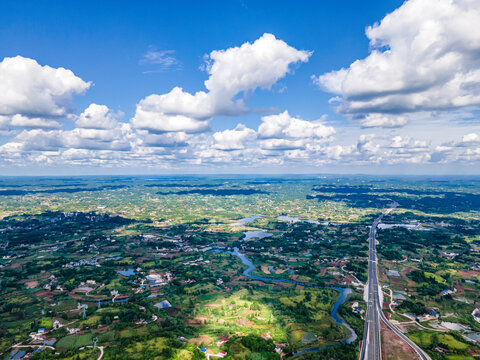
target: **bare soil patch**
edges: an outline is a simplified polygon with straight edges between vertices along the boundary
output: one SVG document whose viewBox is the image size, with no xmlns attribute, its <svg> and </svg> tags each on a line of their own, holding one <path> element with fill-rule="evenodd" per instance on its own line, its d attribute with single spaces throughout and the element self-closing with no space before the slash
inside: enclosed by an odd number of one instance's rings
<svg viewBox="0 0 480 360">
<path fill-rule="evenodd" d="M 414 350 L 389 328 L 382 321 L 381 326 L 382 350 L 382 359 L 389 360 L 417 360 L 419 359 Z"/>
<path fill-rule="evenodd" d="M 201 335 L 197 338 L 193 338 L 188 340 L 187 342 L 190 344 L 194 344 L 198 346 L 200 346 L 202 343 L 207 346 L 210 345 L 210 344 L 212 340 L 208 335 Z"/>
<path fill-rule="evenodd" d="M 37 282 L 39 281 L 27 281 L 26 283 L 25 281 L 25 285 L 27 289 L 32 289 L 37 287 L 39 283 Z"/>
<path fill-rule="evenodd" d="M 462 278 L 467 279 L 471 279 L 473 277 L 479 276 L 480 272 L 472 270 L 469 271 L 461 271 L 457 274 Z"/>
<path fill-rule="evenodd" d="M 266 265 L 262 265 L 261 268 L 262 272 L 264 272 L 266 274 L 270 274 L 269 267 Z"/>
</svg>

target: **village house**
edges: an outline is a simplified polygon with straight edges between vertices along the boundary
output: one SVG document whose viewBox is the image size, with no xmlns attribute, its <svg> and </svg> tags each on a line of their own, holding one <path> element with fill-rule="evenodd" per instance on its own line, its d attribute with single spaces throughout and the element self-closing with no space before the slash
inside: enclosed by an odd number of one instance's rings
<svg viewBox="0 0 480 360">
<path fill-rule="evenodd" d="M 208 349 L 201 348 L 200 350 L 204 352 L 206 356 L 207 360 L 210 360 L 211 357 L 223 358 L 228 354 L 224 351 L 219 351 L 219 353 L 215 354 L 212 350 Z"/>
<path fill-rule="evenodd" d="M 167 272 L 163 273 L 152 273 L 146 276 L 146 280 L 149 286 L 152 287 L 164 286 L 173 280 L 173 274 L 170 272 Z"/>
<path fill-rule="evenodd" d="M 460 254 L 456 252 L 446 251 L 441 251 L 441 255 L 447 258 L 452 259 L 459 255 Z"/>
<path fill-rule="evenodd" d="M 227 342 L 228 342 L 229 338 L 224 338 L 222 339 L 217 341 L 216 345 L 219 347 Z"/>
<path fill-rule="evenodd" d="M 480 308 L 477 308 L 473 310 L 472 315 L 475 321 L 479 322 L 480 324 Z"/>
<path fill-rule="evenodd" d="M 429 315 L 437 316 L 435 317 L 438 318 L 440 314 L 438 308 L 433 309 L 435 308 L 426 307 L 426 310 Z"/>
<path fill-rule="evenodd" d="M 424 314 L 417 316 L 417 322 L 423 322 L 438 319 L 438 313 L 437 315 L 429 314 Z"/>
<path fill-rule="evenodd" d="M 417 316 L 409 312 L 406 312 L 402 314 L 404 316 L 414 321 L 417 321 Z"/>
<path fill-rule="evenodd" d="M 272 337 L 270 333 L 271 332 L 266 332 L 262 334 L 261 337 L 262 338 L 265 340 L 273 339 L 272 338 Z"/>
<path fill-rule="evenodd" d="M 55 320 L 52 325 L 53 329 L 57 329 L 61 327 L 62 325 L 59 320 Z"/>
<path fill-rule="evenodd" d="M 360 315 L 366 312 L 365 311 L 365 310 L 359 307 L 359 303 L 358 302 L 354 302 L 352 305 L 352 312 L 355 313 L 360 314 Z"/>
<path fill-rule="evenodd" d="M 80 330 L 80 328 L 71 327 L 67 327 L 66 330 L 69 335 L 73 335 L 78 334 L 78 333 Z"/>
<path fill-rule="evenodd" d="M 170 302 L 168 300 L 164 300 L 158 303 L 157 303 L 153 305 L 159 309 L 161 309 L 170 308 L 172 306 Z"/>
<path fill-rule="evenodd" d="M 453 294 L 457 292 L 456 288 L 452 289 L 454 290 L 448 289 L 444 290 L 440 292 L 440 296 L 452 295 Z"/>
</svg>

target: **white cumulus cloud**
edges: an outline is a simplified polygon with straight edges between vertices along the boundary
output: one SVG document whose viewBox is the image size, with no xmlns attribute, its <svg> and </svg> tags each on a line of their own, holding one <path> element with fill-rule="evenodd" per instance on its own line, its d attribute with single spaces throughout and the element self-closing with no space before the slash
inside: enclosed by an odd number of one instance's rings
<svg viewBox="0 0 480 360">
<path fill-rule="evenodd" d="M 462 137 L 462 142 L 465 143 L 480 143 L 480 135 L 476 133 L 469 133 L 471 134 L 467 134 Z"/>
<path fill-rule="evenodd" d="M 248 142 L 256 139 L 257 135 L 254 129 L 247 128 L 244 124 L 239 124 L 232 130 L 227 129 L 223 131 L 214 133 L 213 136 L 215 143 L 214 148 L 222 150 L 240 150 L 245 148 L 247 143 Z"/>
<path fill-rule="evenodd" d="M 235 95 L 243 91 L 252 91 L 258 88 L 268 89 L 280 79 L 284 77 L 289 71 L 289 67 L 292 63 L 305 62 L 309 59 L 311 52 L 307 51 L 300 51 L 286 44 L 284 41 L 276 39 L 274 35 L 267 33 L 252 43 L 248 42 L 239 47 L 234 47 L 226 50 L 212 51 L 207 60 L 207 70 L 210 75 L 209 79 L 205 83 L 206 88 L 217 96 L 215 97 L 230 99 Z"/>
<path fill-rule="evenodd" d="M 399 114 L 411 112 L 445 110 L 480 105 L 480 26 L 480 9 L 478 0 L 409 0 L 396 10 L 384 17 L 381 22 L 367 28 L 366 34 L 370 41 L 371 53 L 365 58 L 354 61 L 349 67 L 314 77 L 314 82 L 327 91 L 340 95 L 339 111 L 346 114 L 352 114 L 357 118 L 365 117 L 362 126 L 402 126 L 406 120 L 386 118 L 380 116 L 372 118 L 370 114 Z"/>
<path fill-rule="evenodd" d="M 210 76 L 205 82 L 206 91 L 199 91 L 193 94 L 183 91 L 181 87 L 176 87 L 168 93 L 160 95 L 155 94 L 148 96 L 139 102 L 132 123 L 135 128 L 159 133 L 181 131 L 193 133 L 207 130 L 210 119 L 216 116 L 224 115 L 231 116 L 238 115 L 249 111 L 243 98 L 236 98 L 239 94 L 253 91 L 258 88 L 268 89 L 290 71 L 290 65 L 301 62 L 306 62 L 310 56 L 312 52 L 297 50 L 271 34 L 265 34 L 253 43 L 247 42 L 239 47 L 235 47 L 224 50 L 213 51 L 207 56 L 205 68 Z"/>
<path fill-rule="evenodd" d="M 407 124 L 408 120 L 406 116 L 386 114 L 372 113 L 360 118 L 360 125 L 365 128 L 373 127 L 377 127 L 392 128 L 401 127 Z"/>
<path fill-rule="evenodd" d="M 94 104 L 90 104 L 88 108 L 83 111 L 78 118 L 75 123 L 77 127 L 81 128 L 96 129 L 110 129 L 116 127 L 118 123 L 115 118 L 116 117 L 107 106 L 103 105 Z"/>
<path fill-rule="evenodd" d="M 262 117 L 262 122 L 258 129 L 259 137 L 266 139 L 274 138 L 285 139 L 306 139 L 310 138 L 321 139 L 326 138 L 336 133 L 333 127 L 324 125 L 322 121 L 308 121 L 293 117 L 286 110 L 283 113 L 272 115 Z"/>
<path fill-rule="evenodd" d="M 14 115 L 19 114 L 25 116 L 39 117 L 56 116 L 64 116 L 69 112 L 71 105 L 71 98 L 73 94 L 81 94 L 91 86 L 91 82 L 86 82 L 77 76 L 70 70 L 63 68 L 53 68 L 49 66 L 42 66 L 32 59 L 20 56 L 5 58 L 0 62 L 0 95 L 0 115 Z"/>
</svg>

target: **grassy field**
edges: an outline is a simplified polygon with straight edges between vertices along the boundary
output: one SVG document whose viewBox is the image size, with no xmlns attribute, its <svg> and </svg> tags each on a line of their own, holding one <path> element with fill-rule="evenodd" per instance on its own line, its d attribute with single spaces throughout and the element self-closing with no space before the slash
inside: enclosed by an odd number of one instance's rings
<svg viewBox="0 0 480 360">
<path fill-rule="evenodd" d="M 423 347 L 427 347 L 431 346 L 435 336 L 437 336 L 439 345 L 442 345 L 450 349 L 455 350 L 464 350 L 468 348 L 468 345 L 464 343 L 459 341 L 449 334 L 445 334 L 432 331 L 419 331 L 412 333 L 408 334 L 409 338 L 418 344 Z"/>
<path fill-rule="evenodd" d="M 70 354 L 72 353 L 66 354 L 59 354 L 55 355 L 55 359 L 60 360 L 95 360 L 98 358 L 99 354 L 99 350 L 97 348 L 96 350 L 89 348 L 85 348 L 87 349 L 83 349 L 80 351 L 75 351 L 74 355 Z"/>
<path fill-rule="evenodd" d="M 464 355 L 447 355 L 447 358 L 450 360 L 476 360 L 473 357 Z"/>
<path fill-rule="evenodd" d="M 85 346 L 92 345 L 92 334 L 83 334 L 85 335 L 67 336 L 59 340 L 56 346 L 59 350 L 68 350 L 77 348 Z"/>
</svg>

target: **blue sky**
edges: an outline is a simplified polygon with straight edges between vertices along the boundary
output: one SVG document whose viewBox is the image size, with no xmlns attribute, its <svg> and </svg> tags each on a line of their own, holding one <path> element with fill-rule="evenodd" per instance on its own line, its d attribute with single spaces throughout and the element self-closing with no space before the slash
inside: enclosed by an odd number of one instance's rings
<svg viewBox="0 0 480 360">
<path fill-rule="evenodd" d="M 478 123 L 478 62 L 471 57 L 480 46 L 480 34 L 455 32 L 456 19 L 463 18 L 466 26 L 479 20 L 474 1 L 426 0 L 394 1 L 244 1 L 108 2 L 4 1 L 0 6 L 0 77 L 5 84 L 0 90 L 13 93 L 0 102 L 0 168 L 6 174 L 222 172 L 280 172 L 479 173 L 471 167 L 480 160 L 480 133 Z M 230 84 L 252 75 L 255 71 L 266 76 L 238 86 L 229 96 L 223 95 Z M 201 90 L 209 97 L 189 107 L 177 103 Z M 259 55 L 257 60 L 246 54 L 246 73 L 235 63 L 242 50 Z M 212 51 L 241 49 L 237 55 L 215 60 Z M 285 62 L 276 71 L 262 60 L 267 51 L 272 51 L 269 61 Z M 44 67 L 69 69 L 73 74 L 54 74 Z M 211 75 L 216 79 L 211 91 L 204 83 Z M 182 93 L 170 94 L 174 87 L 183 88 Z M 60 85 L 55 82 L 60 75 L 66 80 Z M 208 54 L 212 71 L 205 68 Z M 156 97 L 138 105 L 153 93 Z M 169 94 L 166 104 L 160 97 Z M 220 70 L 214 74 L 216 61 Z"/>
</svg>

